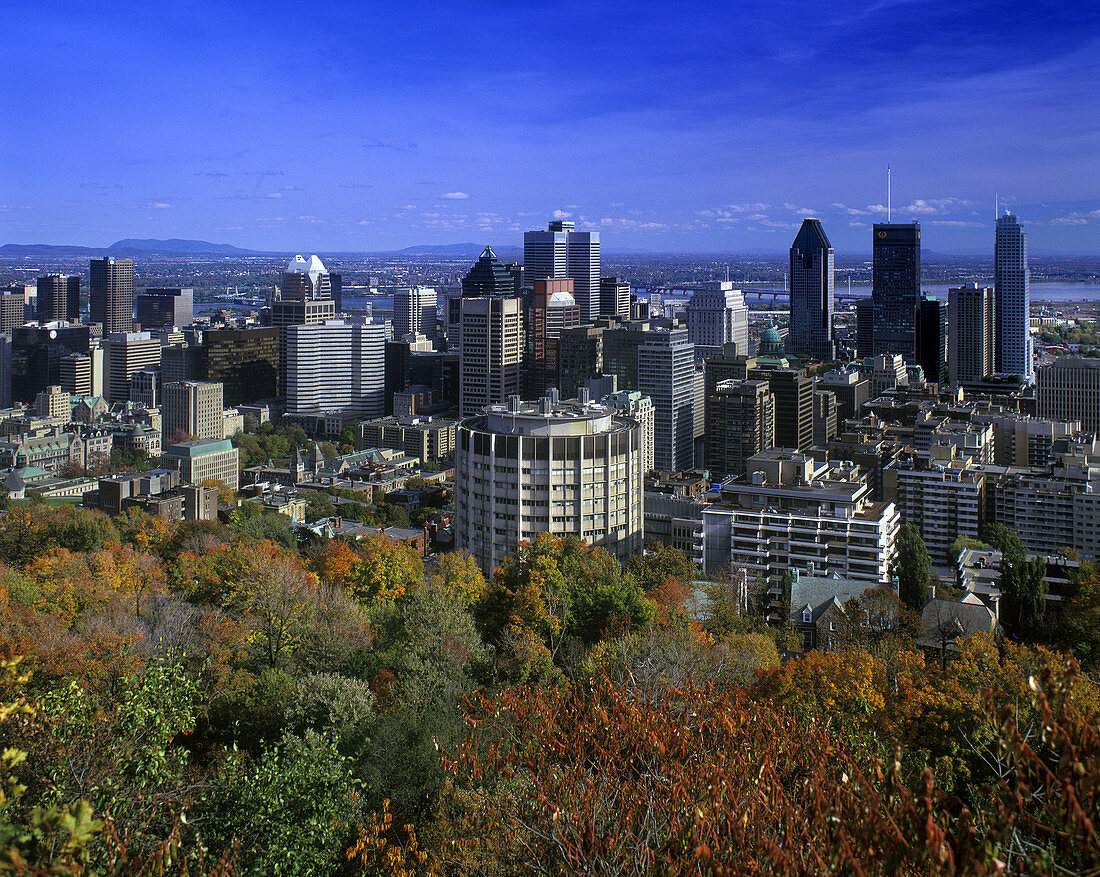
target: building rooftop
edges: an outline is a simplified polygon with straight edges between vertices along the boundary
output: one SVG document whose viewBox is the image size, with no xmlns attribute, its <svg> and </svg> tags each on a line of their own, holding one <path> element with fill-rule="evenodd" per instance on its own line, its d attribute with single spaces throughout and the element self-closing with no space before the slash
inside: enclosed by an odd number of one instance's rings
<svg viewBox="0 0 1100 877">
<path fill-rule="evenodd" d="M 234 450 L 230 439 L 198 439 L 193 441 L 182 442 L 170 445 L 165 449 L 164 454 L 168 456 L 183 457 L 195 457 Z"/>
</svg>

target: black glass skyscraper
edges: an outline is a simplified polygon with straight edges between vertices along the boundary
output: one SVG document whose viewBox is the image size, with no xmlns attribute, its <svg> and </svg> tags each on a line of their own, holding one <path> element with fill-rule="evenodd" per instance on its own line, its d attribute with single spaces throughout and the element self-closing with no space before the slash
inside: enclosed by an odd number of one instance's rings
<svg viewBox="0 0 1100 877">
<path fill-rule="evenodd" d="M 834 283 L 834 252 L 819 220 L 805 219 L 790 250 L 790 325 L 787 347 L 790 352 L 807 355 L 816 360 L 829 361 L 835 359 L 835 346 L 833 337 Z"/>
<path fill-rule="evenodd" d="M 946 303 L 935 298 L 923 297 L 919 302 L 915 317 L 915 356 L 917 364 L 922 368 L 926 381 L 946 385 L 948 376 L 947 350 L 948 334 L 948 309 Z"/>
<path fill-rule="evenodd" d="M 873 229 L 873 264 L 872 291 L 874 306 L 874 348 L 876 355 L 900 353 L 910 360 L 914 358 L 914 319 L 920 296 L 920 228 L 918 222 L 899 224 L 874 224 Z"/>
</svg>

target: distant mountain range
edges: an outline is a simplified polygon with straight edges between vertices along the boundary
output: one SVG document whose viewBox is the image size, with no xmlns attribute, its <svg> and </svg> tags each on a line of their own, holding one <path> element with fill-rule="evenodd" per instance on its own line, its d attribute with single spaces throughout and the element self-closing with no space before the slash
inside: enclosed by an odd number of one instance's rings
<svg viewBox="0 0 1100 877">
<path fill-rule="evenodd" d="M 226 244 L 218 244 L 205 241 L 177 239 L 160 240 L 156 239 L 123 239 L 103 248 L 69 245 L 27 244 L 6 244 L 0 247 L 0 256 L 30 256 L 41 255 L 64 256 L 84 256 L 123 255 L 147 253 L 174 254 L 258 255 L 259 251 L 244 249 Z"/>
</svg>

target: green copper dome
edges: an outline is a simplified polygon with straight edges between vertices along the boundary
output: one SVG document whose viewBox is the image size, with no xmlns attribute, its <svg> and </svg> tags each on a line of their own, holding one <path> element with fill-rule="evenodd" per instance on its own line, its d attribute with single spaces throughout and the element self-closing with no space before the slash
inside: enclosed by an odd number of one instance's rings
<svg viewBox="0 0 1100 877">
<path fill-rule="evenodd" d="M 784 342 L 777 329 L 773 326 L 769 326 L 762 334 L 758 348 L 758 354 L 762 356 L 767 356 L 782 357 L 784 354 Z"/>
</svg>

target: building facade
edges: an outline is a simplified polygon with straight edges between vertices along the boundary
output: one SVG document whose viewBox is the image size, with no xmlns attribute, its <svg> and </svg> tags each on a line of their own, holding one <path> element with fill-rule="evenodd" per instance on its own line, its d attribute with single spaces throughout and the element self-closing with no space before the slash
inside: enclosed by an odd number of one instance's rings
<svg viewBox="0 0 1100 877">
<path fill-rule="evenodd" d="M 1094 434 L 1100 434 L 1100 359 L 1062 357 L 1037 369 L 1037 399 L 1039 416 L 1054 421 L 1079 421 L 1083 429 Z"/>
<path fill-rule="evenodd" d="M 694 346 L 683 328 L 653 329 L 644 333 L 644 339 L 637 349 L 637 382 L 634 388 L 624 381 L 624 389 L 636 389 L 650 398 L 654 409 L 654 466 L 665 471 L 679 471 L 694 466 L 695 389 Z"/>
<path fill-rule="evenodd" d="M 1030 276 L 1027 251 L 1027 236 L 1015 215 L 1007 214 L 998 217 L 995 236 L 994 279 L 997 372 L 1019 375 L 1029 383 L 1033 377 L 1032 340 L 1030 333 Z"/>
<path fill-rule="evenodd" d="M 133 261 L 128 259 L 100 258 L 91 260 L 90 273 L 90 322 L 102 324 L 102 336 L 106 337 L 113 333 L 130 333 L 133 327 Z"/>
<path fill-rule="evenodd" d="M 317 324 L 286 327 L 286 404 L 288 413 L 316 415 L 327 412 L 339 412 L 344 420 L 381 417 L 385 412 L 385 324 L 352 324 L 337 319 Z"/>
<path fill-rule="evenodd" d="M 944 386 L 948 379 L 948 306 L 934 297 L 921 297 L 915 316 L 915 335 L 914 348 L 916 364 L 922 368 L 926 382 Z"/>
<path fill-rule="evenodd" d="M 523 385 L 524 315 L 523 299 L 512 296 L 465 297 L 461 298 L 460 367 L 459 407 L 462 417 L 474 415 L 487 405 L 502 404 L 511 396 L 521 394 Z"/>
<path fill-rule="evenodd" d="M 948 323 L 949 331 L 948 354 L 948 382 L 953 388 L 968 382 L 979 382 L 993 375 L 995 368 L 995 301 L 993 289 L 971 283 L 949 289 Z"/>
<path fill-rule="evenodd" d="M 173 444 L 165 448 L 162 459 L 162 465 L 166 468 L 173 468 L 179 470 L 181 483 L 188 484 L 199 484 L 208 479 L 214 479 L 222 482 L 235 490 L 239 487 L 239 453 L 229 439 L 200 439 Z"/>
<path fill-rule="evenodd" d="M 873 224 L 872 294 L 874 313 L 874 354 L 898 354 L 912 359 L 914 348 L 914 316 L 920 295 L 920 227 L 918 222 L 899 224 Z"/>
<path fill-rule="evenodd" d="M 640 428 L 635 421 L 617 416 L 608 408 L 594 403 L 558 402 L 546 396 L 535 403 L 521 403 L 516 397 L 505 406 L 492 406 L 480 415 L 463 420 L 457 431 L 455 479 L 455 545 L 469 550 L 487 574 L 500 564 L 524 541 L 531 542 L 542 532 L 574 536 L 604 548 L 622 561 L 641 552 L 643 544 L 643 481 Z"/>
<path fill-rule="evenodd" d="M 572 221 L 556 220 L 550 222 L 547 231 L 529 231 L 524 234 L 524 276 L 529 283 L 539 279 L 569 277 L 574 281 L 574 296 L 583 322 L 589 322 L 600 316 L 600 241 L 598 232 L 577 232 Z"/>
<path fill-rule="evenodd" d="M 733 289 L 733 284 L 728 281 L 713 281 L 692 287 L 692 295 L 688 303 L 686 311 L 688 334 L 697 351 L 701 348 L 721 349 L 727 344 L 736 343 L 739 355 L 748 355 L 748 312 L 741 289 Z"/>
<path fill-rule="evenodd" d="M 719 382 L 706 396 L 706 465 L 711 471 L 713 477 L 719 479 L 744 473 L 748 460 L 757 454 L 774 446 L 775 438 L 775 401 L 766 380 L 725 380 Z"/>
<path fill-rule="evenodd" d="M 162 429 L 166 442 L 190 439 L 219 439 L 225 437 L 223 387 L 220 383 L 210 382 L 185 381 L 164 383 L 161 394 Z"/>
<path fill-rule="evenodd" d="M 830 361 L 837 357 L 833 335 L 834 291 L 834 252 L 819 220 L 805 218 L 790 250 L 790 330 L 787 341 L 787 348 L 790 352 L 805 355 L 815 360 Z"/>
<path fill-rule="evenodd" d="M 39 323 L 59 320 L 79 322 L 80 316 L 80 275 L 46 274 L 37 278 L 37 319 Z"/>
<path fill-rule="evenodd" d="M 194 288 L 163 288 L 146 288 L 136 297 L 136 321 L 143 330 L 169 330 L 173 328 L 180 328 L 190 325 L 194 319 Z"/>
</svg>

